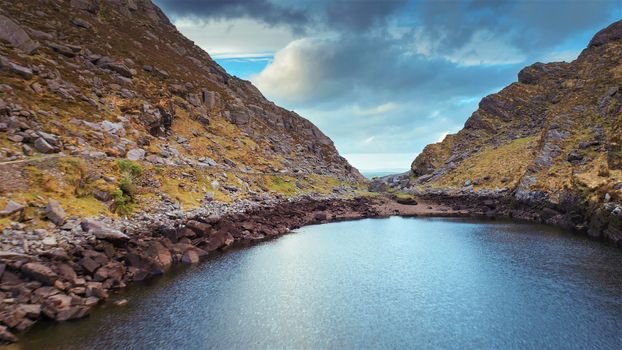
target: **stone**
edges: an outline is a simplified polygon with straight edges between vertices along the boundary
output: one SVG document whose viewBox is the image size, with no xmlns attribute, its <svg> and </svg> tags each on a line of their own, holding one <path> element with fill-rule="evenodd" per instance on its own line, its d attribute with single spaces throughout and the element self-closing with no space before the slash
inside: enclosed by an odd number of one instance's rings
<svg viewBox="0 0 622 350">
<path fill-rule="evenodd" d="M 0 218 L 9 217 L 13 220 L 16 221 L 21 221 L 24 212 L 25 206 L 22 205 L 14 201 L 10 200 L 9 200 L 4 210 L 0 211 Z"/>
<path fill-rule="evenodd" d="M 87 316 L 91 308 L 84 306 L 73 306 L 58 310 L 54 319 L 58 322 L 61 322 L 70 320 L 83 318 Z"/>
<path fill-rule="evenodd" d="M 89 257 L 85 257 L 80 260 L 80 264 L 83 268 L 85 270 L 89 273 L 91 274 L 97 270 L 99 268 L 100 264 L 96 262 L 96 261 Z"/>
<path fill-rule="evenodd" d="M 88 29 L 91 28 L 91 24 L 89 22 L 79 18 L 73 18 L 71 22 L 74 25 L 80 28 Z"/>
<path fill-rule="evenodd" d="M 17 75 L 27 80 L 29 80 L 33 77 L 33 73 L 31 69 L 17 64 L 11 61 L 5 57 L 0 55 L 0 70 L 13 74 Z"/>
<path fill-rule="evenodd" d="M 108 294 L 104 289 L 101 282 L 88 282 L 86 285 L 86 295 L 87 297 L 91 297 L 93 296 L 101 300 L 104 300 L 108 298 Z"/>
<path fill-rule="evenodd" d="M 93 276 L 95 281 L 100 282 L 109 279 L 117 283 L 121 281 L 125 272 L 124 266 L 120 263 L 116 261 L 110 261 L 105 265 L 99 268 Z"/>
<path fill-rule="evenodd" d="M 75 271 L 70 265 L 66 264 L 59 264 L 57 267 L 57 271 L 59 276 L 63 279 L 71 283 L 75 284 L 75 283 L 77 279 L 77 275 Z"/>
<path fill-rule="evenodd" d="M 12 46 L 28 54 L 32 53 L 35 50 L 39 47 L 39 44 L 32 40 L 22 27 L 12 20 L 4 15 L 0 14 L 0 41 L 4 41 L 9 43 Z"/>
<path fill-rule="evenodd" d="M 26 317 L 33 318 L 33 319 L 38 318 L 41 313 L 41 305 L 37 304 L 21 304 L 16 307 L 17 311 L 18 309 L 21 313 L 25 314 Z"/>
<path fill-rule="evenodd" d="M 576 150 L 572 150 L 567 156 L 567 161 L 574 164 L 579 162 L 583 160 L 584 158 L 584 157 L 581 153 Z"/>
<path fill-rule="evenodd" d="M 51 269 L 47 266 L 40 263 L 32 262 L 24 264 L 21 268 L 21 271 L 26 275 L 46 285 L 53 285 L 54 281 L 58 278 L 58 275 Z"/>
<path fill-rule="evenodd" d="M 206 248 L 208 252 L 214 251 L 228 246 L 234 242 L 234 238 L 230 233 L 223 230 L 221 230 L 211 235 L 210 235 L 208 244 Z"/>
<path fill-rule="evenodd" d="M 199 236 L 203 236 L 209 234 L 211 230 L 211 225 L 209 224 L 194 220 L 189 220 L 185 225 L 189 228 Z"/>
<path fill-rule="evenodd" d="M 40 137 L 35 140 L 34 145 L 35 149 L 39 152 L 47 154 L 51 153 L 55 153 L 58 151 L 57 148 L 51 145 L 44 139 Z"/>
<path fill-rule="evenodd" d="M 65 45 L 54 43 L 47 43 L 48 47 L 52 48 L 53 50 L 54 51 L 66 57 L 72 58 L 76 56 L 76 52 L 72 49 L 69 47 Z"/>
<path fill-rule="evenodd" d="M 124 306 L 128 304 L 129 303 L 127 299 L 122 299 L 114 301 L 114 305 L 117 306 Z"/>
<path fill-rule="evenodd" d="M 17 342 L 17 337 L 8 330 L 6 326 L 4 326 L 0 325 L 0 341 L 13 343 L 11 342 Z"/>
<path fill-rule="evenodd" d="M 80 225 L 83 231 L 92 233 L 96 238 L 102 240 L 110 242 L 114 244 L 122 245 L 126 243 L 131 239 L 127 235 L 120 231 L 111 228 L 100 222 L 93 220 L 83 220 Z"/>
<path fill-rule="evenodd" d="M 170 251 L 159 242 L 157 241 L 153 241 L 149 243 L 148 254 L 160 263 L 163 269 L 168 269 L 172 264 L 173 260 Z"/>
<path fill-rule="evenodd" d="M 47 205 L 45 210 L 47 218 L 51 221 L 58 226 L 60 226 L 64 224 L 66 214 L 59 202 L 55 200 L 50 198 Z"/>
<path fill-rule="evenodd" d="M 183 254 L 182 259 L 182 263 L 187 264 L 197 264 L 199 261 L 199 255 L 196 250 L 192 249 L 189 249 Z"/>
<path fill-rule="evenodd" d="M 128 78 L 132 78 L 134 74 L 130 68 L 129 68 L 123 64 L 118 63 L 114 62 L 104 62 L 100 64 L 99 61 L 97 65 L 101 68 L 112 71 L 117 73 L 123 77 Z"/>
<path fill-rule="evenodd" d="M 133 161 L 139 161 L 144 159 L 145 155 L 145 150 L 138 148 L 137 149 L 133 149 L 127 152 L 126 158 Z"/>
</svg>

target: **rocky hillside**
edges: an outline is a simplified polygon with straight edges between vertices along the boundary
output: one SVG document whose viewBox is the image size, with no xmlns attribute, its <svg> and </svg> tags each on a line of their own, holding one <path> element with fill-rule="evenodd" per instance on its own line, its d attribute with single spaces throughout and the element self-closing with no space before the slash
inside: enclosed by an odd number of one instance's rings
<svg viewBox="0 0 622 350">
<path fill-rule="evenodd" d="M 229 201 L 269 193 L 291 196 L 306 193 L 333 193 L 356 187 L 363 177 L 337 153 L 332 141 L 307 120 L 270 102 L 249 82 L 230 76 L 201 49 L 179 33 L 159 8 L 147 0 L 0 0 L 0 212 L 0 227 L 10 224 L 13 220 L 35 222 L 45 214 L 43 210 L 50 198 L 58 201 L 68 215 L 126 215 L 165 202 L 187 209 L 200 206 L 205 200 Z"/>
<path fill-rule="evenodd" d="M 481 100 L 478 108 L 466 122 L 464 128 L 456 134 L 447 136 L 441 143 L 428 145 L 414 161 L 408 178 L 392 178 L 396 187 L 420 193 L 484 194 L 490 196 L 511 196 L 517 200 L 532 203 L 546 203 L 562 213 L 573 206 L 598 207 L 606 211 L 603 215 L 622 222 L 622 211 L 619 206 L 622 198 L 622 21 L 613 24 L 596 34 L 587 47 L 574 62 L 536 63 L 520 71 L 517 82 Z M 575 221 L 576 228 L 587 229 L 594 235 L 605 235 L 615 240 L 622 239 L 622 232 L 612 229 L 606 230 L 606 223 Z"/>
</svg>

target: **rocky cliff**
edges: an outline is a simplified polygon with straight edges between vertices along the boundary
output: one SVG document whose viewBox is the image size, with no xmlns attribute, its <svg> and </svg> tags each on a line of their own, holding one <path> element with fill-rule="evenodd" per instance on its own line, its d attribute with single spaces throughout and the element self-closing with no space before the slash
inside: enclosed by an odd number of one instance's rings
<svg viewBox="0 0 622 350">
<path fill-rule="evenodd" d="M 230 201 L 268 193 L 291 196 L 307 193 L 330 193 L 357 186 L 363 177 L 337 153 L 331 140 L 309 121 L 268 101 L 251 83 L 229 75 L 205 52 L 178 32 L 160 9 L 148 0 L 0 0 L 0 209 L 4 208 L 0 227 L 9 225 L 12 220 L 34 222 L 45 217 L 44 208 L 50 198 L 58 201 L 68 215 L 125 215 L 165 203 L 184 209 L 198 207 L 206 200 Z"/>
<path fill-rule="evenodd" d="M 463 129 L 456 134 L 447 136 L 442 142 L 428 145 L 412 164 L 411 173 L 404 177 L 392 177 L 390 182 L 394 187 L 420 194 L 439 194 L 461 196 L 509 197 L 532 206 L 547 206 L 548 213 L 537 213 L 542 221 L 566 221 L 567 226 L 616 241 L 622 241 L 622 142 L 622 20 L 598 32 L 574 62 L 536 63 L 521 70 L 518 75 L 518 81 L 496 93 L 482 99 L 478 108 L 466 122 Z"/>
</svg>

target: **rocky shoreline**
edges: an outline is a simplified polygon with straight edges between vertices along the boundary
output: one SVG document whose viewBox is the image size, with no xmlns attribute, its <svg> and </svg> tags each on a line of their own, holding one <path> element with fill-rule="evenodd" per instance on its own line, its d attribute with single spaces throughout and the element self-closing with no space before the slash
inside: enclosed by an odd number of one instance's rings
<svg viewBox="0 0 622 350">
<path fill-rule="evenodd" d="M 209 255 L 275 238 L 301 226 L 353 219 L 387 217 L 392 215 L 411 216 L 511 218 L 552 224 L 600 238 L 606 238 L 619 246 L 621 241 L 611 239 L 615 230 L 620 230 L 622 220 L 585 217 L 590 213 L 579 207 L 557 207 L 517 201 L 504 194 L 460 193 L 420 193 L 416 200 L 399 200 L 388 196 L 362 197 L 347 199 L 335 197 L 314 198 L 308 196 L 286 199 L 272 198 L 228 204 L 213 202 L 212 207 L 177 215 L 169 212 L 159 216 L 147 215 L 136 217 L 132 223 L 122 220 L 117 222 L 88 220 L 73 223 L 74 235 L 66 242 L 72 242 L 37 255 L 6 251 L 0 255 L 0 296 L 3 300 L 0 311 L 0 341 L 13 342 L 18 340 L 14 333 L 24 332 L 39 320 L 45 318 L 61 322 L 86 317 L 93 307 L 111 298 L 114 293 L 130 284 L 163 274 L 174 264 L 196 264 Z M 608 237 L 593 234 L 595 229 L 610 233 Z M 115 304 L 123 305 L 124 300 L 116 300 Z M 75 231 L 82 232 L 78 240 Z M 619 218 L 617 212 L 608 214 Z M 125 232 L 118 230 L 122 225 Z"/>
<path fill-rule="evenodd" d="M 140 217 L 131 224 L 126 221 L 119 222 L 87 220 L 67 222 L 67 240 L 60 242 L 56 248 L 38 250 L 39 254 L 26 254 L 13 251 L 2 251 L 0 258 L 0 296 L 2 300 L 0 312 L 0 339 L 4 342 L 14 342 L 18 340 L 14 333 L 24 332 L 39 320 L 45 318 L 61 322 L 85 317 L 93 307 L 109 299 L 114 292 L 125 287 L 130 283 L 141 281 L 164 273 L 174 264 L 195 264 L 205 257 L 235 247 L 244 246 L 274 238 L 305 225 L 387 215 L 381 211 L 383 199 L 375 198 L 344 199 L 340 198 L 314 198 L 306 196 L 293 199 L 267 198 L 263 200 L 237 202 L 231 205 L 213 202 L 212 207 L 180 215 L 144 216 L 152 219 L 148 225 L 138 224 Z M 114 303 L 124 304 L 124 300 L 118 300 Z M 124 232 L 118 229 L 125 223 Z"/>
<path fill-rule="evenodd" d="M 451 191 L 437 190 L 417 194 L 419 198 L 430 200 L 438 204 L 451 208 L 452 212 L 462 213 L 474 217 L 505 218 L 523 220 L 558 226 L 562 228 L 622 247 L 622 207 L 614 202 L 600 203 L 587 202 L 570 193 L 563 194 L 557 204 L 544 199 L 538 200 L 532 198 L 520 199 L 510 191 L 465 191 L 455 190 Z"/>
</svg>

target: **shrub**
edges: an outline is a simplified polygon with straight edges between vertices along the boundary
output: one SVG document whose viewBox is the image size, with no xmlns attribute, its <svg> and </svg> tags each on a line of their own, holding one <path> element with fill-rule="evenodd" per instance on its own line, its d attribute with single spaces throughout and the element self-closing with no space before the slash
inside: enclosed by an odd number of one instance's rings
<svg viewBox="0 0 622 350">
<path fill-rule="evenodd" d="M 141 176 L 143 171 L 139 164 L 129 160 L 128 160 L 123 159 L 118 161 L 118 166 L 120 171 L 125 174 L 134 177 Z"/>
<path fill-rule="evenodd" d="M 121 215 L 127 216 L 132 212 L 133 208 L 133 199 L 125 193 L 121 189 L 117 189 L 111 193 L 113 200 L 115 212 Z"/>
<path fill-rule="evenodd" d="M 118 165 L 119 169 L 123 176 L 119 183 L 119 188 L 112 193 L 115 210 L 118 214 L 124 215 L 128 215 L 132 212 L 136 197 L 137 190 L 133 179 L 142 175 L 143 171 L 139 164 L 136 163 L 129 160 L 119 160 Z"/>
</svg>

